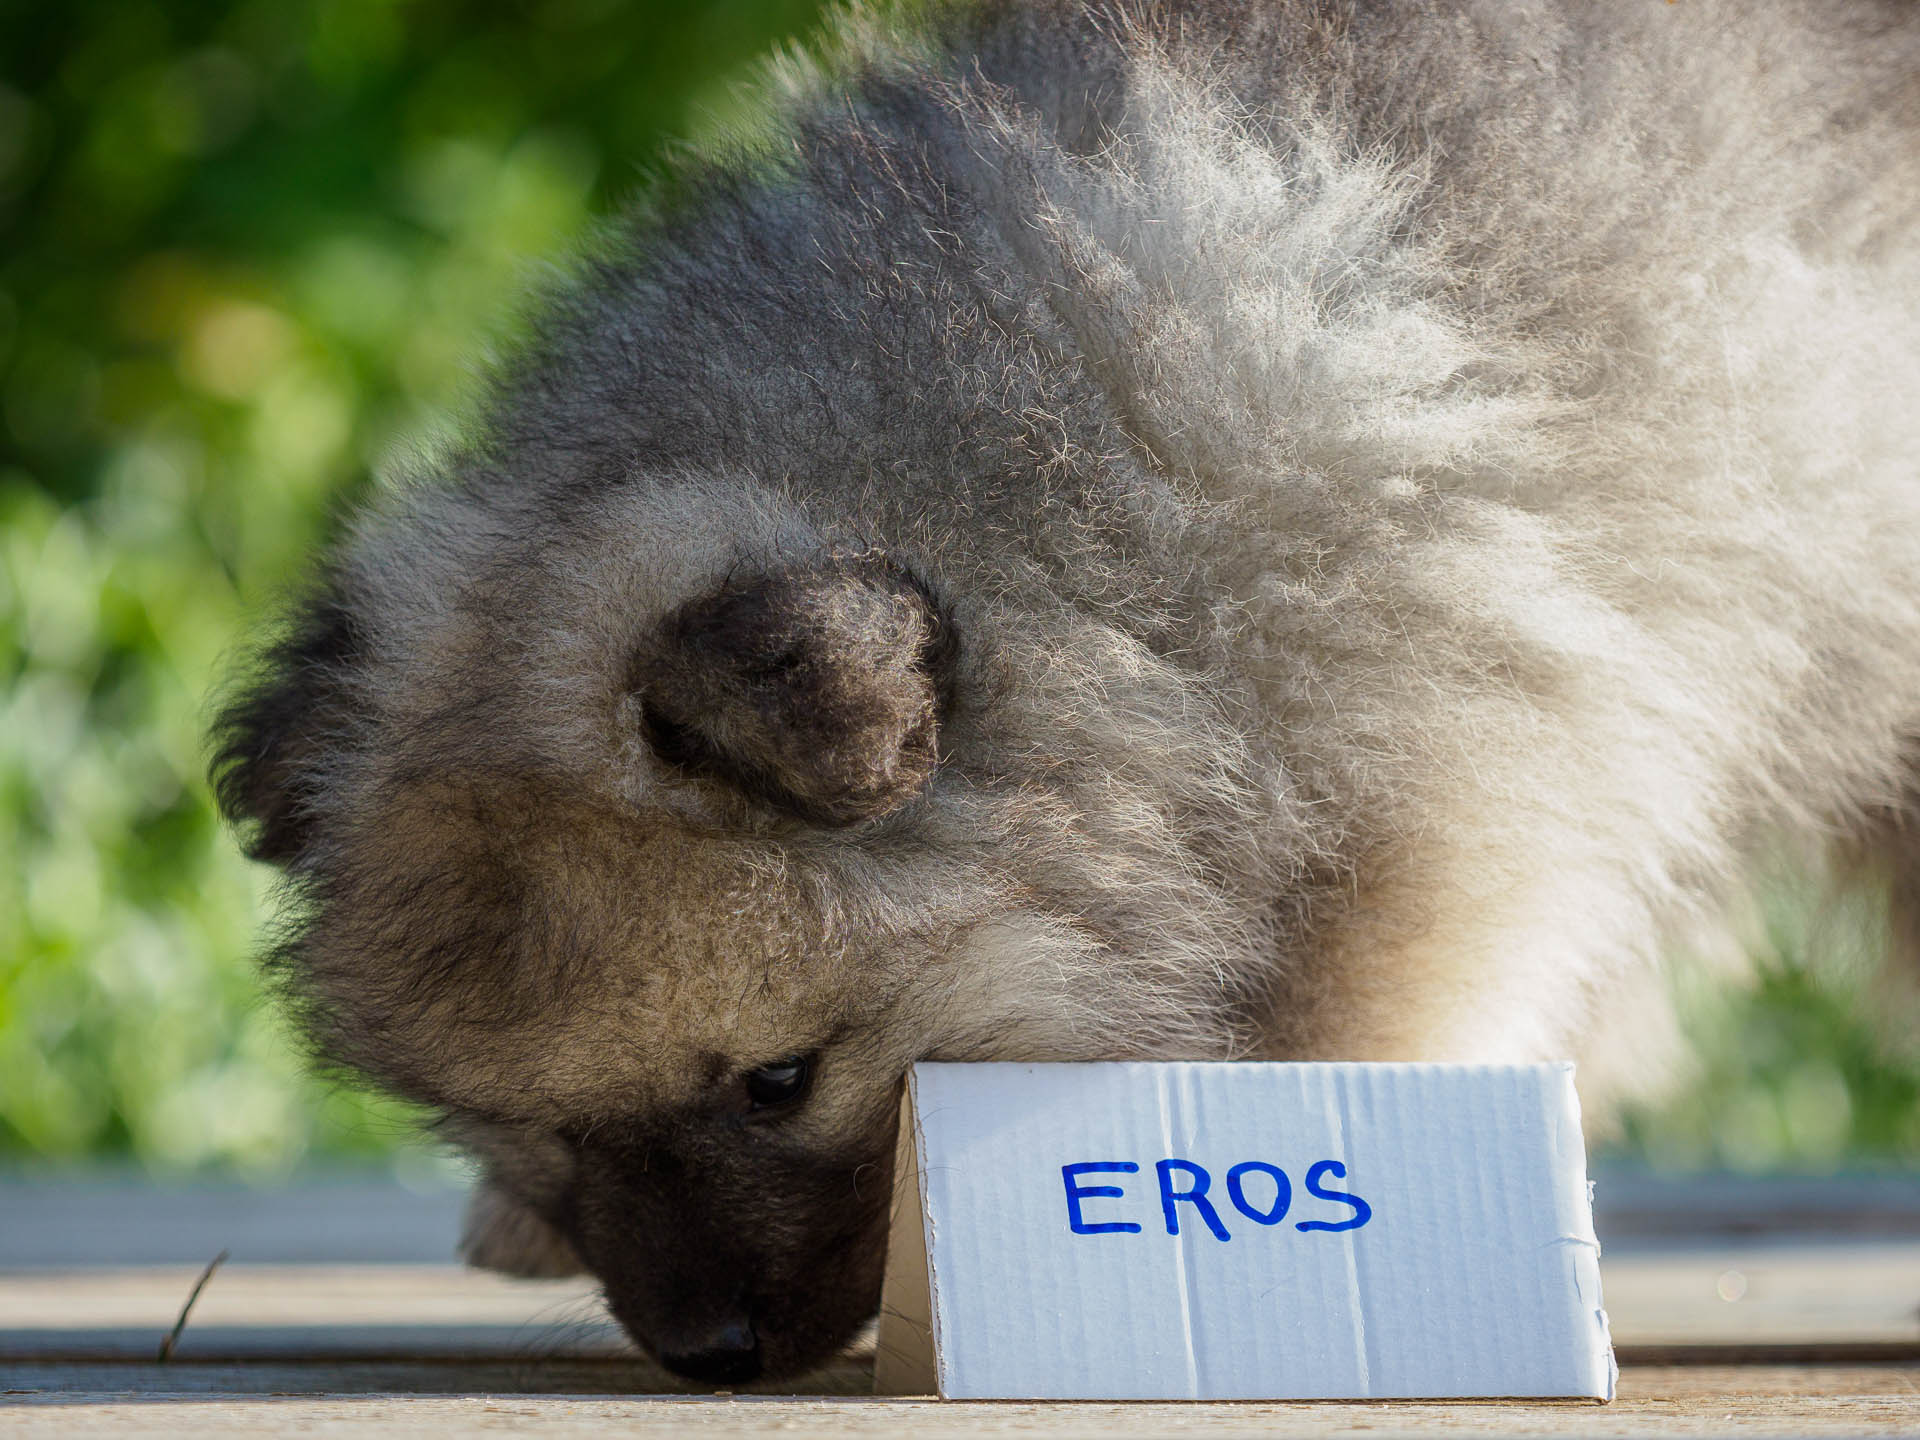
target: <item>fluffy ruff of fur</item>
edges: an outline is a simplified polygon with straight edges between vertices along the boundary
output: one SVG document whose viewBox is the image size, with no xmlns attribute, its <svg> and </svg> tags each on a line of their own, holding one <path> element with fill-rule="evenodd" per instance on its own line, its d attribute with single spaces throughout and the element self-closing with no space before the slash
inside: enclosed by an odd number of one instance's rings
<svg viewBox="0 0 1920 1440">
<path fill-rule="evenodd" d="M 896 1080 L 913 1058 L 1267 1057 L 1516 1061 L 1575 1055 L 1594 1104 L 1657 1068 L 1661 946 L 1717 922 L 1759 851 L 1783 834 L 1882 853 L 1911 894 L 1920 639 L 1920 26 L 1904 5 L 1128 4 L 941 10 L 911 33 L 850 17 L 833 63 L 783 73 L 775 143 L 695 165 L 669 213 L 636 216 L 558 297 L 464 439 L 353 524 L 285 637 L 222 718 L 216 773 L 225 807 L 290 875 L 290 923 L 275 963 L 324 1056 L 443 1109 L 493 1172 L 469 1251 L 487 1264 L 591 1264 L 635 1336 L 694 1375 L 745 1332 L 770 1373 L 819 1359 L 871 1308 Z M 772 1118 L 738 1101 L 742 1073 L 799 1054 L 817 1057 L 805 1105 Z"/>
</svg>

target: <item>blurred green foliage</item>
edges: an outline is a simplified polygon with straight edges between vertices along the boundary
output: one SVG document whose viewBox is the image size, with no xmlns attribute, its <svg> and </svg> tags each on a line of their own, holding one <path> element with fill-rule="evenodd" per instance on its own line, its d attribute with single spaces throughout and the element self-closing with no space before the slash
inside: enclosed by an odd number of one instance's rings
<svg viewBox="0 0 1920 1440">
<path fill-rule="evenodd" d="M 249 962 L 267 886 L 218 826 L 202 778 L 205 702 L 228 654 L 291 582 L 331 511 L 413 435 L 449 411 L 531 271 L 631 188 L 664 143 L 738 118 L 732 83 L 753 56 L 819 24 L 816 0 L 534 0 L 515 6 L 432 0 L 81 0 L 61 5 L 0 3 L 0 1155 L 44 1160 L 121 1154 L 158 1168 L 217 1166 L 274 1172 L 309 1154 L 387 1153 L 415 1132 L 404 1111 L 303 1074 L 295 1045 L 260 996 Z M 1855 981 L 1812 978 L 1799 937 L 1782 930 L 1760 986 L 1692 1009 L 1709 1058 L 1684 1103 L 1629 1125 L 1639 1151 L 1665 1162 L 1828 1165 L 1861 1153 L 1920 1158 L 1915 1066 L 1885 1059 Z"/>
<path fill-rule="evenodd" d="M 1890 943 L 1887 899 L 1872 886 L 1825 888 L 1817 876 L 1784 867 L 1757 899 L 1746 955 L 1716 964 L 1679 956 L 1674 979 L 1677 1005 L 1688 1038 L 1690 1071 L 1661 1107 L 1630 1112 L 1614 1153 L 1662 1168 L 1720 1168 L 1743 1171 L 1830 1170 L 1848 1165 L 1920 1162 L 1920 995 L 1913 975 L 1884 964 Z"/>
<path fill-rule="evenodd" d="M 158 1167 L 283 1167 L 307 1152 L 385 1151 L 410 1130 L 396 1109 L 305 1078 L 289 1035 L 261 1000 L 249 963 L 267 886 L 218 826 L 202 778 L 205 705 L 227 655 L 298 574 L 332 507 L 363 485 L 390 449 L 450 408 L 532 266 L 631 188 L 666 140 L 730 122 L 739 67 L 818 21 L 818 0 L 735 0 L 698 4 L 565 0 L 498 6 L 435 0 L 86 0 L 60 5 L 0 4 L 0 793 L 0 1153 L 48 1158 L 128 1153 Z"/>
</svg>

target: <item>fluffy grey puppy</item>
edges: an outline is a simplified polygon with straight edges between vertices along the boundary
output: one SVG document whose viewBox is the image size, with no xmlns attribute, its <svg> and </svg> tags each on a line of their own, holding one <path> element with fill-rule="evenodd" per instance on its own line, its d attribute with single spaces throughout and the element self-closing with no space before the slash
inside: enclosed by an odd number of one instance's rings
<svg viewBox="0 0 1920 1440">
<path fill-rule="evenodd" d="M 634 218 L 498 380 L 472 433 L 351 523 L 285 634 L 220 720 L 216 774 L 224 807 L 289 878 L 290 918 L 274 963 L 325 1058 L 442 1110 L 490 1170 L 467 1243 L 478 1262 L 526 1270 L 589 1266 L 633 1337 L 682 1374 L 718 1383 L 792 1372 L 829 1354 L 875 1309 L 899 1078 L 912 1060 L 1250 1056 L 1505 1061 L 1577 1055 L 1599 1099 L 1664 1031 L 1651 978 L 1664 937 L 1714 921 L 1764 840 L 1795 832 L 1883 856 L 1911 889 L 1920 663 L 1920 13 L 1899 0 L 1115 3 L 944 9 L 906 29 L 850 18 L 831 62 L 778 79 L 776 142 L 693 165 L 669 210 Z"/>
</svg>

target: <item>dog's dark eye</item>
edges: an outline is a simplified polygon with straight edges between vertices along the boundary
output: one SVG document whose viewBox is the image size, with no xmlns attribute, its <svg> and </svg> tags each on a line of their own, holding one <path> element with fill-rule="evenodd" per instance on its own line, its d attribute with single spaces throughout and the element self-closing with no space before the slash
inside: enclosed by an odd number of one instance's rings
<svg viewBox="0 0 1920 1440">
<path fill-rule="evenodd" d="M 811 1059 L 804 1056 L 793 1056 L 755 1069 L 746 1075 L 746 1090 L 753 1109 L 763 1109 L 790 1103 L 799 1098 L 806 1090 L 811 1075 Z"/>
</svg>

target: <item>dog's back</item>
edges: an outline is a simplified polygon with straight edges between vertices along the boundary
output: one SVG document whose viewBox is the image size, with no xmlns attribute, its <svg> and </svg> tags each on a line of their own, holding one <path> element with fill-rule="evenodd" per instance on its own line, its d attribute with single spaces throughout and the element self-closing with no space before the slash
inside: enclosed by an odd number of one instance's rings
<svg viewBox="0 0 1920 1440">
<path fill-rule="evenodd" d="M 1241 620 L 1225 645 L 1260 717 L 1260 766 L 1285 792 L 1264 829 L 1293 882 L 1281 977 L 1265 1041 L 1272 1053 L 1530 1055 L 1585 1048 L 1593 1093 L 1654 1070 L 1636 1052 L 1663 1040 L 1648 979 L 1658 947 L 1725 904 L 1759 849 L 1793 833 L 1879 851 L 1913 889 L 1909 835 L 1920 667 L 1920 28 L 1906 5 L 1483 5 L 1162 6 L 1089 25 L 1079 6 L 1010 8 L 985 29 L 977 72 L 958 71 L 941 127 L 941 185 L 982 205 L 1128 431 L 1157 464 L 1233 517 L 1189 534 L 1195 569 Z M 1618 1013 L 1641 1045 L 1582 1046 Z"/>
</svg>

